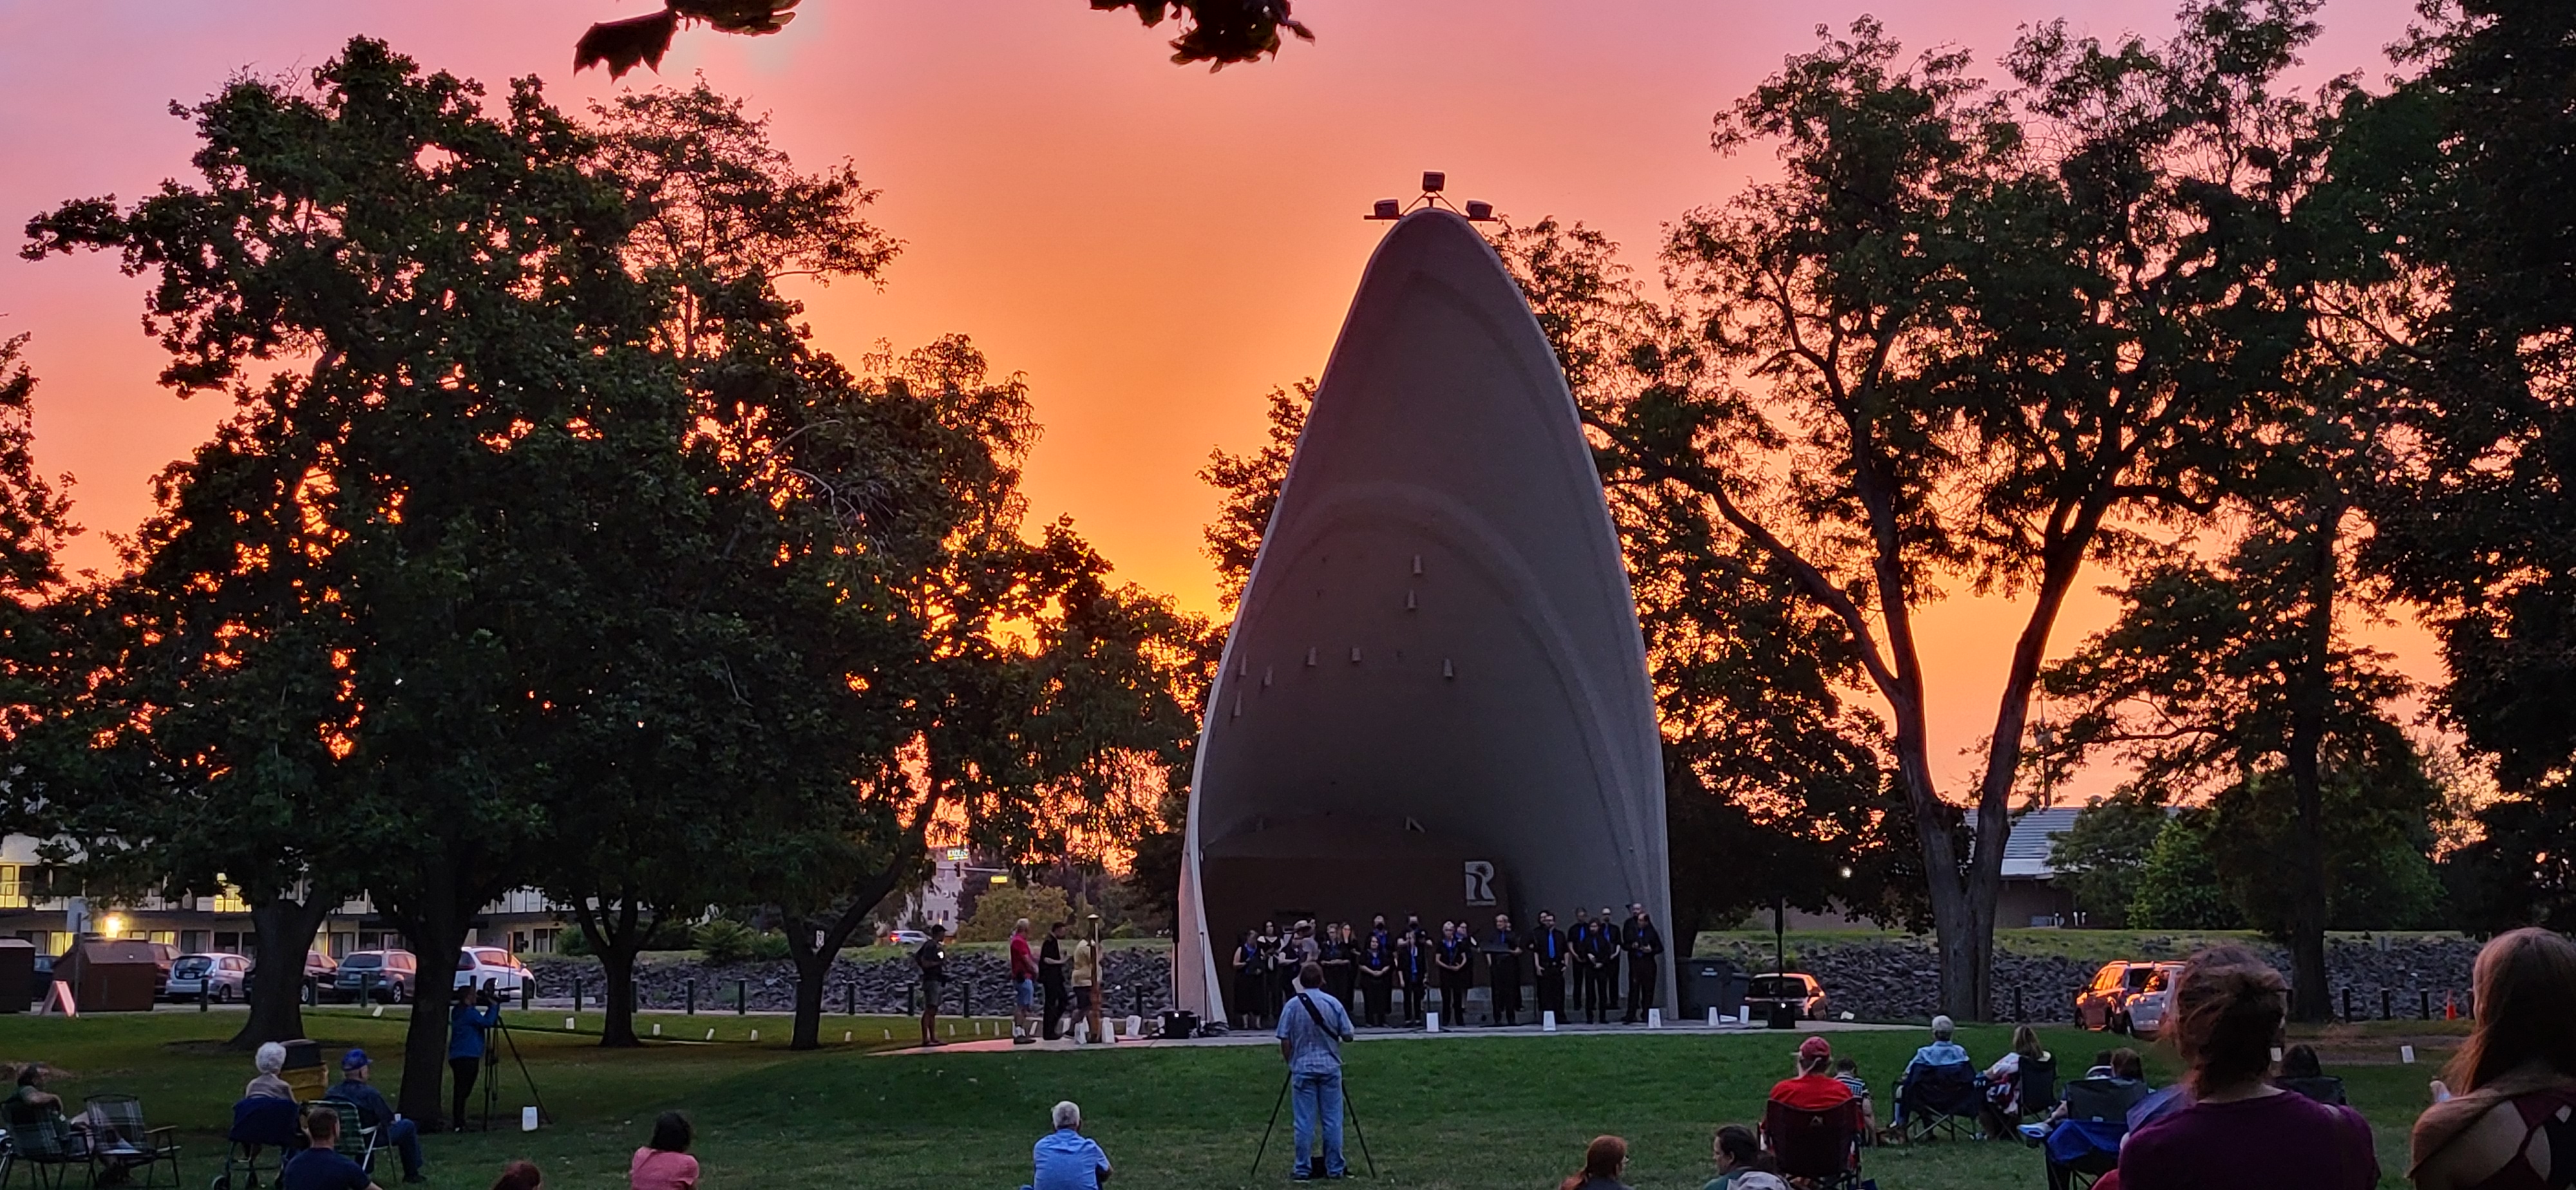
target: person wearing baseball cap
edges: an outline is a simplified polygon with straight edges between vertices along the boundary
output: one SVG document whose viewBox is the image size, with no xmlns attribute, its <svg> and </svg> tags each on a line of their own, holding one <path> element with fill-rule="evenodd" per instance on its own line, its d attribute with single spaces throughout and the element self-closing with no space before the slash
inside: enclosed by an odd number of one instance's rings
<svg viewBox="0 0 2576 1190">
<path fill-rule="evenodd" d="M 1824 1036 L 1810 1035 L 1801 1042 L 1797 1052 L 1797 1075 L 1779 1082 L 1771 1089 L 1769 1099 L 1806 1112 L 1827 1110 L 1852 1100 L 1854 1096 L 1849 1087 L 1831 1074 L 1833 1055 L 1829 1041 Z"/>
<path fill-rule="evenodd" d="M 362 1127 L 377 1129 L 385 1144 L 398 1150 L 404 1169 L 404 1183 L 418 1183 L 425 1180 L 422 1174 L 423 1161 L 416 1122 L 399 1116 L 381 1094 L 371 1084 L 371 1061 L 363 1049 L 353 1047 L 344 1054 L 341 1063 L 344 1079 L 327 1093 L 325 1098 L 349 1103 L 356 1109 Z"/>
</svg>

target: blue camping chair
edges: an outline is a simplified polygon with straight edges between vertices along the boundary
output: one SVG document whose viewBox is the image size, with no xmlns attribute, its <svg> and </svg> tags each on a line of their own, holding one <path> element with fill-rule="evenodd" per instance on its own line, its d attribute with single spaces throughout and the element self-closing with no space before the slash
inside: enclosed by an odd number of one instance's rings
<svg viewBox="0 0 2576 1190">
<path fill-rule="evenodd" d="M 1978 1071 L 1972 1064 L 1963 1062 L 1920 1067 L 1899 1091 L 1899 1103 L 1905 1117 L 1901 1137 L 1909 1142 L 1927 1140 L 1942 1136 L 1956 1138 L 1964 1128 L 1972 1132 L 1979 1127 L 1978 1119 L 1985 1100 Z"/>
<path fill-rule="evenodd" d="M 262 1096 L 237 1101 L 233 1109 L 233 1122 L 227 1134 L 228 1147 L 223 1171 L 212 1184 L 212 1190 L 244 1190 L 267 1183 L 274 1184 L 285 1159 L 306 1146 L 298 1105 L 291 1100 Z"/>
</svg>

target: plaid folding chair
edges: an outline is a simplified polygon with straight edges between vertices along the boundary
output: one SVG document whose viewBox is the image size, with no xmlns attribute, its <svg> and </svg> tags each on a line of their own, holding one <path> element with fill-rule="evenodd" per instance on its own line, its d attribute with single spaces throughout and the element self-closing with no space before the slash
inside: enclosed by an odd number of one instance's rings
<svg viewBox="0 0 2576 1190">
<path fill-rule="evenodd" d="M 56 1190 L 63 1185 L 68 1171 L 75 1166 L 89 1171 L 89 1157 L 85 1143 L 70 1129 L 69 1122 L 56 1107 L 30 1113 L 22 1111 L 12 1099 L 0 1116 L 8 1130 L 6 1150 L 0 1153 L 0 1190 L 5 1190 L 21 1165 L 28 1169 L 31 1184 L 41 1190 Z"/>
<path fill-rule="evenodd" d="M 306 1105 L 328 1107 L 334 1111 L 340 1122 L 339 1134 L 335 1144 L 335 1151 L 357 1163 L 363 1171 L 372 1173 L 372 1163 L 384 1146 L 377 1128 L 365 1126 L 356 1106 L 344 1100 L 325 1098 Z"/>
<path fill-rule="evenodd" d="M 140 1170 L 137 1187 L 156 1186 L 155 1171 L 165 1162 L 171 1170 L 171 1188 L 183 1184 L 174 1127 L 148 1127 L 139 1099 L 129 1095 L 103 1094 L 88 1097 L 85 1101 L 90 1116 L 97 1122 L 89 1149 L 94 1182 L 100 1169 Z"/>
<path fill-rule="evenodd" d="M 1976 1130 L 1985 1099 L 1976 1068 L 1966 1062 L 1923 1067 L 1900 1091 L 1899 1104 L 1905 1118 L 1901 1131 L 1902 1139 L 1911 1142 L 1945 1136 L 1955 1139 L 1962 1130 Z"/>
<path fill-rule="evenodd" d="M 1785 1180 L 1800 1190 L 1855 1190 L 1859 1185 L 1859 1143 L 1862 1131 L 1858 1100 L 1848 1100 L 1828 1110 L 1797 1109 L 1774 1099 L 1767 1103 L 1760 1132 L 1764 1143 L 1773 1155 Z"/>
</svg>

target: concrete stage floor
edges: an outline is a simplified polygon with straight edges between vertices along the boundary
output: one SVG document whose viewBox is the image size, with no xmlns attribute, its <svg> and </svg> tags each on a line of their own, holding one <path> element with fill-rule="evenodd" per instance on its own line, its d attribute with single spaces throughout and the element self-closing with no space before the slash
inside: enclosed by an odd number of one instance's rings
<svg viewBox="0 0 2576 1190">
<path fill-rule="evenodd" d="M 1534 1024 L 1499 1028 L 1476 1025 L 1459 1028 L 1444 1026 L 1436 1035 L 1419 1029 L 1360 1029 L 1355 1044 L 1409 1041 L 1436 1042 L 1454 1039 L 1507 1038 L 1589 1035 L 1770 1035 L 1792 1037 L 1813 1033 L 1868 1031 L 1923 1031 L 1924 1025 L 1825 1020 L 1803 1021 L 1794 1029 L 1780 1031 L 1723 1020 L 1715 1029 L 1700 1021 L 1662 1026 L 1561 1024 L 1553 1035 Z M 1123 1034 L 1126 1024 L 1122 1019 L 1116 1026 L 1123 1032 L 1117 1041 L 1103 1045 L 1079 1046 L 1069 1040 L 1043 1041 L 1018 1047 L 1005 1035 L 961 1038 L 937 1047 L 911 1047 L 879 1051 L 879 1055 L 911 1055 L 1147 1047 L 1270 1046 L 1277 1044 L 1269 1030 L 1231 1032 L 1227 1035 L 1174 1040 L 1152 1038 L 1128 1039 Z"/>
</svg>

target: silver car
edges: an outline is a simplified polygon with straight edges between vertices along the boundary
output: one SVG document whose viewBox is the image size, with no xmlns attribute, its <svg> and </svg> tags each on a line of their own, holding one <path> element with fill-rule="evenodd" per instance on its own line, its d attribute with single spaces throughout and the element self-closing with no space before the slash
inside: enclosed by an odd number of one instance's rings
<svg viewBox="0 0 2576 1190">
<path fill-rule="evenodd" d="M 217 1002 L 230 1003 L 244 995 L 244 981 L 251 968 L 250 960 L 240 954 L 202 953 L 183 956 L 174 961 L 165 988 L 165 995 L 171 999 L 190 1000 L 202 995 Z"/>
</svg>

